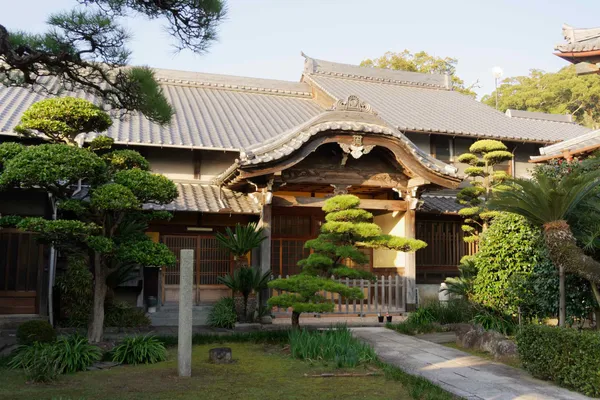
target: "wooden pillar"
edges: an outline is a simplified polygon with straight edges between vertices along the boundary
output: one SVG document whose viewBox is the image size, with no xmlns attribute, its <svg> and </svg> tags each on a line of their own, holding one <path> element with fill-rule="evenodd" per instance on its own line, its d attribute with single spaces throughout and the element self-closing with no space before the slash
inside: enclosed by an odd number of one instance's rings
<svg viewBox="0 0 600 400">
<path fill-rule="evenodd" d="M 272 230 L 271 226 L 272 222 L 272 207 L 270 204 L 262 205 L 261 216 L 259 223 L 259 227 L 263 228 L 264 235 L 267 236 L 265 240 L 261 242 L 260 251 L 260 265 L 261 271 L 265 272 L 271 269 L 271 244 Z"/>
<path fill-rule="evenodd" d="M 263 228 L 263 232 L 266 237 L 261 243 L 259 251 L 260 255 L 258 264 L 262 272 L 270 271 L 271 269 L 272 224 L 272 208 L 271 204 L 263 204 L 261 212 L 261 217 L 258 226 Z M 260 300 L 263 306 L 265 305 L 268 298 L 268 290 L 263 290 L 260 295 Z"/>
<path fill-rule="evenodd" d="M 409 252 L 405 254 L 405 267 L 404 274 L 406 278 L 406 311 L 414 311 L 416 308 L 417 297 L 416 288 L 416 256 L 415 252 Z M 408 238 L 415 238 L 415 224 L 416 216 L 415 210 L 409 207 L 404 216 L 405 224 L 405 236 Z"/>
</svg>

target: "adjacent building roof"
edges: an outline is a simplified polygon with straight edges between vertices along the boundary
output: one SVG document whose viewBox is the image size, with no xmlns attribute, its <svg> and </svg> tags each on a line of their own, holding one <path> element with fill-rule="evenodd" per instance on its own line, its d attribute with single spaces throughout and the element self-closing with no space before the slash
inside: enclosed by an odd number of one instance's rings
<svg viewBox="0 0 600 400">
<path fill-rule="evenodd" d="M 421 197 L 421 202 L 418 211 L 429 213 L 442 214 L 456 214 L 460 209 L 465 207 L 456 202 L 456 196 L 452 195 L 423 194 Z"/>
<path fill-rule="evenodd" d="M 307 58 L 304 77 L 306 81 L 316 86 L 335 99 L 343 99 L 351 95 L 356 95 L 371 105 L 383 119 L 399 130 L 429 133 L 439 133 L 463 136 L 485 137 L 509 140 L 549 143 L 572 138 L 589 131 L 589 129 L 573 123 L 554 121 L 546 119 L 521 117 L 515 118 L 498 111 L 470 97 L 442 86 L 422 86 L 398 83 L 394 81 L 376 80 L 372 77 L 379 75 L 380 71 L 372 68 L 360 68 L 365 76 L 361 78 L 356 76 L 325 74 L 323 70 L 329 63 L 321 67 L 318 73 L 310 72 L 314 69 L 313 64 L 320 61 Z"/>
<path fill-rule="evenodd" d="M 600 28 L 573 28 L 567 24 L 563 24 L 562 32 L 567 43 L 563 43 L 555 45 L 555 49 L 562 53 L 579 52 L 586 52 L 600 50 Z"/>
<path fill-rule="evenodd" d="M 540 148 L 540 156 L 531 156 L 531 162 L 541 162 L 556 158 L 566 157 L 568 158 L 579 154 L 588 153 L 600 149 L 600 130 L 596 130 L 575 138 L 548 146 Z"/>
<path fill-rule="evenodd" d="M 163 127 L 151 123 L 143 116 L 133 114 L 115 122 L 107 133 L 119 144 L 227 150 L 238 151 L 261 144 L 299 126 L 324 111 L 323 103 L 314 97 L 312 89 L 320 89 L 336 100 L 345 99 L 351 95 L 357 95 L 364 101 L 368 102 L 390 126 L 401 131 L 408 131 L 550 143 L 572 138 L 589 131 L 573 123 L 536 118 L 512 118 L 453 90 L 448 76 L 362 67 L 319 60 L 306 57 L 302 82 L 293 82 L 166 70 L 156 70 L 156 75 L 176 113 L 171 125 Z M 23 112 L 43 95 L 26 89 L 0 87 L 0 134 L 11 135 Z M 88 97 L 85 93 L 76 93 L 77 96 Z"/>
<path fill-rule="evenodd" d="M 247 214 L 260 214 L 260 209 L 257 203 L 250 198 L 247 194 L 238 192 L 212 185 L 204 185 L 193 183 L 186 183 L 178 182 L 176 185 L 180 196 L 173 202 L 163 206 L 149 204 L 144 207 L 147 209 L 177 211 L 216 213 Z"/>
</svg>

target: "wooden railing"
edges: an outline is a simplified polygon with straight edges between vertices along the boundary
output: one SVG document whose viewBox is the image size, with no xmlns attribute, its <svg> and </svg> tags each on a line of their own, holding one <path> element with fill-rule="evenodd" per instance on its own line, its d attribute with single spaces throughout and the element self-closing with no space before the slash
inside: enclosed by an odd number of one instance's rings
<svg viewBox="0 0 600 400">
<path fill-rule="evenodd" d="M 350 287 L 360 288 L 364 295 L 364 298 L 359 300 L 352 300 L 343 297 L 335 293 L 327 292 L 319 293 L 334 304 L 334 310 L 332 314 L 355 314 L 360 315 L 373 314 L 400 313 L 405 311 L 405 295 L 406 278 L 398 275 L 393 276 L 378 276 L 375 281 L 358 279 L 340 278 L 342 279 L 331 278 L 336 282 L 344 284 Z M 291 309 L 274 308 L 274 313 L 291 313 Z M 270 289 L 269 296 L 275 296 L 279 294 L 276 290 Z M 280 274 L 271 278 L 283 278 Z"/>
</svg>

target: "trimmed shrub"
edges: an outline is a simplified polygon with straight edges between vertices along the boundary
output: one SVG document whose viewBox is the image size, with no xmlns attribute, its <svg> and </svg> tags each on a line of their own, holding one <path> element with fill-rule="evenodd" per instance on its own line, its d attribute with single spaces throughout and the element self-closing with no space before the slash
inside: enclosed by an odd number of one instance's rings
<svg viewBox="0 0 600 400">
<path fill-rule="evenodd" d="M 537 378 L 554 381 L 561 386 L 575 390 L 589 396 L 600 396 L 600 334 L 588 331 L 578 331 L 573 329 L 534 325 L 529 325 L 522 328 L 516 337 L 519 354 L 524 368 Z"/>
<path fill-rule="evenodd" d="M 85 260 L 81 257 L 72 256 L 68 258 L 68 266 L 65 272 L 57 278 L 56 285 L 60 292 L 61 308 L 63 315 L 63 319 L 59 322 L 62 326 L 78 328 L 88 327 L 92 306 L 93 293 L 92 289 L 93 276 L 89 270 Z"/>
<path fill-rule="evenodd" d="M 140 364 L 151 364 L 166 360 L 167 353 L 165 347 L 161 341 L 154 336 L 144 335 L 146 336 L 139 336 L 127 337 L 118 345 L 112 350 L 112 361 L 125 364 L 131 364 L 135 365 Z"/>
<path fill-rule="evenodd" d="M 24 369 L 28 378 L 37 382 L 46 382 L 54 380 L 61 374 L 87 370 L 86 369 L 95 362 L 100 360 L 102 356 L 101 350 L 97 347 L 89 344 L 86 338 L 79 335 L 73 335 L 66 337 L 60 337 L 57 341 L 50 343 L 44 343 L 36 342 L 29 346 L 23 345 L 18 348 L 15 355 L 9 363 L 9 367 L 14 368 L 20 368 Z"/>
<path fill-rule="evenodd" d="M 221 328 L 231 329 L 234 327 L 237 320 L 237 315 L 235 309 L 234 299 L 230 297 L 223 297 L 213 306 L 209 313 L 207 320 L 207 324 L 212 327 Z"/>
<path fill-rule="evenodd" d="M 151 322 L 149 318 L 142 309 L 132 306 L 128 303 L 124 302 L 118 303 L 110 303 L 105 305 L 105 316 L 104 327 L 144 327 L 149 326 Z"/>
<path fill-rule="evenodd" d="M 36 342 L 43 343 L 48 343 L 56 341 L 56 333 L 52 326 L 49 322 L 42 320 L 32 320 L 24 323 L 19 326 L 16 333 L 17 341 L 20 345 L 30 345 Z"/>
<path fill-rule="evenodd" d="M 353 337 L 349 329 L 344 326 L 337 326 L 324 331 L 312 331 L 304 329 L 295 329 L 289 332 L 290 348 L 291 355 L 295 358 L 306 360 L 330 362 L 334 362 L 337 368 L 354 367 L 360 364 L 372 362 L 376 360 L 376 356 L 374 350 L 368 345 Z"/>
</svg>

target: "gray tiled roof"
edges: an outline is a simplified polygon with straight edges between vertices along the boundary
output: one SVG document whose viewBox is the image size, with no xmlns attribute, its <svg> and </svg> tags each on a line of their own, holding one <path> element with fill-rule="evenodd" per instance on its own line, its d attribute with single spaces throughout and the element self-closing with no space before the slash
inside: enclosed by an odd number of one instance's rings
<svg viewBox="0 0 600 400">
<path fill-rule="evenodd" d="M 495 138 L 521 141 L 554 142 L 575 137 L 590 131 L 589 129 L 573 123 L 557 122 L 523 118 L 512 118 L 482 103 L 455 91 L 425 88 L 353 79 L 334 78 L 318 74 L 307 75 L 309 80 L 335 99 L 342 99 L 353 93 L 367 102 L 391 125 L 402 131 L 409 131 Z"/>
<path fill-rule="evenodd" d="M 561 52 L 581 52 L 599 50 L 600 48 L 600 28 L 574 28 L 566 24 L 564 24 L 562 29 L 563 35 L 567 43 L 563 43 L 555 45 L 555 49 Z"/>
<path fill-rule="evenodd" d="M 596 146 L 600 147 L 600 130 L 595 130 L 581 136 L 545 147 L 539 148 L 540 156 L 532 156 L 531 158 L 533 161 L 544 158 L 548 156 L 559 156 L 567 152 L 575 153 L 580 150 Z"/>
<path fill-rule="evenodd" d="M 302 54 L 305 58 L 305 63 L 304 72 L 307 74 L 314 74 L 335 77 L 340 77 L 378 82 L 383 82 L 414 86 L 429 87 L 434 87 L 446 89 L 450 89 L 450 80 L 447 76 L 439 74 L 428 74 L 406 71 L 402 71 L 370 67 L 362 67 L 354 65 L 338 63 L 322 60 L 315 59 Z"/>
<path fill-rule="evenodd" d="M 238 192 L 212 185 L 205 185 L 194 183 L 186 183 L 180 182 L 176 184 L 180 196 L 173 202 L 169 204 L 161 206 L 155 205 L 145 205 L 146 209 L 177 211 L 216 213 L 249 214 L 260 214 L 260 208 L 247 194 Z M 219 190 L 221 190 L 221 199 L 220 197 Z"/>
<path fill-rule="evenodd" d="M 107 132 L 117 143 L 200 148 L 238 150 L 271 138 L 309 119 L 323 110 L 311 100 L 310 87 L 306 84 L 271 80 L 158 70 L 157 76 L 168 99 L 177 112 L 170 125 L 164 127 L 151 123 L 144 117 L 138 114 L 125 116 L 123 120 L 117 120 Z M 42 99 L 42 95 L 23 88 L 7 88 L 0 85 L 0 134 L 11 134 L 22 114 L 31 104 Z"/>
<path fill-rule="evenodd" d="M 464 207 L 456 202 L 456 197 L 451 195 L 437 195 L 423 194 L 421 197 L 421 203 L 418 211 L 430 213 L 437 213 L 441 214 L 448 213 L 457 213 L 460 209 Z"/>
</svg>

